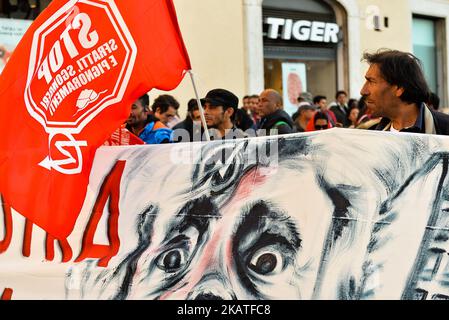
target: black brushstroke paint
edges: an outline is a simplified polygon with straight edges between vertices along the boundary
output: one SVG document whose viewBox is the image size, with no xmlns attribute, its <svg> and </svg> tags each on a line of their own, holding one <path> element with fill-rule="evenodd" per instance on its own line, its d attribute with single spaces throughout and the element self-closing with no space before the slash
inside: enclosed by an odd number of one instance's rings
<svg viewBox="0 0 449 320">
<path fill-rule="evenodd" d="M 320 186 L 329 197 L 333 204 L 334 208 L 332 221 L 327 234 L 319 265 L 317 279 L 313 292 L 313 297 L 318 297 L 321 290 L 322 283 L 321 279 L 326 271 L 329 258 L 328 257 L 332 250 L 333 244 L 341 238 L 345 230 L 352 222 L 349 221 L 349 208 L 352 206 L 349 200 L 351 191 L 345 194 L 346 186 L 332 186 L 326 181 L 322 175 L 317 175 L 317 180 Z M 345 281 L 340 284 L 339 293 L 345 290 L 350 291 L 349 286 L 351 284 Z M 342 289 L 343 285 L 346 289 Z"/>
<path fill-rule="evenodd" d="M 177 243 L 173 243 L 173 239 L 175 238 L 179 240 L 179 235 L 192 227 L 196 228 L 198 231 L 198 237 L 195 248 L 194 247 L 184 266 L 172 274 L 167 276 L 167 277 L 157 290 L 154 291 L 154 294 L 161 295 L 165 292 L 171 290 L 174 286 L 178 285 L 181 280 L 185 278 L 189 271 L 191 264 L 195 257 L 207 241 L 210 234 L 210 219 L 217 219 L 221 216 L 217 208 L 208 196 L 203 196 L 189 202 L 181 208 L 179 212 L 171 223 L 171 225 L 165 235 L 162 246 L 164 247 L 171 243 L 173 248 L 177 247 Z M 147 272 L 149 276 L 157 266 L 156 264 L 158 257 L 155 258 Z M 183 243 L 178 243 L 179 247 Z"/>
<path fill-rule="evenodd" d="M 210 272 L 202 276 L 201 278 L 192 290 L 188 295 L 186 299 L 189 300 L 237 300 L 237 296 L 235 294 L 232 290 L 228 279 L 220 272 L 216 271 L 214 272 Z M 216 288 L 209 288 L 208 283 L 212 281 L 215 281 L 219 283 L 221 287 L 220 290 L 216 290 Z"/>
<path fill-rule="evenodd" d="M 138 261 L 144 251 L 150 246 L 153 230 L 155 217 L 157 216 L 159 209 L 158 207 L 151 205 L 143 213 L 139 215 L 137 224 L 138 240 L 138 247 L 126 257 L 117 267 L 113 274 L 112 278 L 107 281 L 111 281 L 118 276 L 122 269 L 125 269 L 125 275 L 122 283 L 113 299 L 116 300 L 122 300 L 126 299 L 130 291 L 132 284 L 132 280 L 136 272 Z"/>
<path fill-rule="evenodd" d="M 425 170 L 419 173 L 422 175 L 426 175 L 439 164 L 442 166 L 442 172 L 438 184 L 434 198 L 435 198 L 430 216 L 428 221 L 427 226 L 432 228 L 427 228 L 425 232 L 411 273 L 409 277 L 401 298 L 407 300 L 416 298 L 416 293 L 419 288 L 420 275 L 423 273 L 426 263 L 431 257 L 430 253 L 432 242 L 434 240 L 432 227 L 436 227 L 441 214 L 443 214 L 442 210 L 443 194 L 447 192 L 448 184 L 446 180 L 448 176 L 448 167 L 449 155 L 446 153 L 437 153 L 432 156 L 428 163 L 426 163 Z M 437 272 L 434 269 L 433 272 Z"/>
<path fill-rule="evenodd" d="M 307 155 L 310 145 L 310 141 L 306 138 L 301 138 L 295 137 L 295 139 L 289 139 L 282 137 L 277 140 L 278 144 L 279 155 L 279 159 L 283 160 L 297 157 L 299 155 Z"/>
<path fill-rule="evenodd" d="M 290 218 L 286 217 L 284 213 L 277 212 L 275 207 L 264 201 L 259 201 L 253 205 L 247 212 L 242 212 L 242 219 L 236 230 L 233 240 L 232 251 L 237 274 L 245 288 L 255 297 L 263 299 L 252 279 L 248 274 L 248 264 L 251 258 L 251 254 L 255 253 L 259 249 L 271 245 L 279 244 L 283 245 L 286 250 L 285 254 L 290 250 L 293 257 L 299 249 L 301 244 L 300 236 L 295 224 L 291 222 Z M 248 235 L 258 235 L 257 239 L 247 252 L 241 252 L 240 248 L 241 244 Z M 269 232 L 271 224 L 284 224 L 285 228 L 276 228 L 276 230 L 287 230 L 286 234 L 274 234 Z"/>
</svg>

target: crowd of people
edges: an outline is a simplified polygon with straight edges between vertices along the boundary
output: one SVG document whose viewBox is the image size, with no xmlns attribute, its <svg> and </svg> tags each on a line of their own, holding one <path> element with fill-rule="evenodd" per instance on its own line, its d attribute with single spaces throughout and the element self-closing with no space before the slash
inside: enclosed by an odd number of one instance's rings
<svg viewBox="0 0 449 320">
<path fill-rule="evenodd" d="M 241 138 L 254 136 L 279 135 L 328 129 L 336 127 L 341 128 L 381 130 L 449 135 L 449 115 L 439 112 L 439 97 L 430 91 L 424 77 L 419 60 L 411 54 L 394 50 L 382 50 L 372 54 L 366 53 L 363 58 L 370 65 L 365 77 L 366 81 L 360 92 L 360 99 L 349 99 L 347 92 L 342 89 L 335 94 L 335 100 L 329 103 L 326 96 L 303 91 L 298 98 L 298 110 L 291 115 L 284 111 L 282 95 L 274 89 L 266 89 L 258 95 L 248 95 L 242 98 L 242 105 L 239 109 L 239 98 L 227 89 L 212 89 L 200 101 L 211 140 Z M 162 95 L 156 98 L 150 107 L 149 96 L 146 94 L 133 103 L 130 116 L 126 123 L 127 129 L 148 144 L 154 144 L 176 142 L 188 142 L 206 140 L 201 118 L 201 111 L 195 98 L 188 101 L 186 118 L 181 121 L 178 114 L 180 103 L 171 95 Z"/>
</svg>

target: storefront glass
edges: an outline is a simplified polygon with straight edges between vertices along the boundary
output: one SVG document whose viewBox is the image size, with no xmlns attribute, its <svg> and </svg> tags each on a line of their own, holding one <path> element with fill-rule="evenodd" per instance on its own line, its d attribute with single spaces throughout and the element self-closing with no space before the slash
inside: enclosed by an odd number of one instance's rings
<svg viewBox="0 0 449 320">
<path fill-rule="evenodd" d="M 265 58 L 264 62 L 265 78 L 265 87 L 272 88 L 284 94 L 284 88 L 287 88 L 287 95 L 290 103 L 283 102 L 285 106 L 298 104 L 296 100 L 300 93 L 306 91 L 316 95 L 326 95 L 331 102 L 336 91 L 336 67 L 335 60 L 327 60 L 319 61 L 295 59 L 269 59 Z M 294 105 L 292 110 L 286 110 L 290 113 L 295 112 L 296 108 Z M 299 76 L 291 76 L 296 73 Z"/>
<path fill-rule="evenodd" d="M 430 88 L 433 92 L 437 92 L 437 50 L 435 20 L 429 19 L 414 17 L 413 20 L 413 53 L 421 60 L 426 78 Z"/>
<path fill-rule="evenodd" d="M 336 22 L 336 18 L 332 8 L 323 1 L 307 0 L 302 6 L 298 6 L 298 1 L 284 0 L 278 2 L 272 1 L 263 1 L 264 66 L 265 87 L 275 89 L 284 96 L 284 108 L 290 115 L 297 110 L 297 98 L 301 92 L 307 91 L 315 95 L 326 95 L 331 102 L 337 90 L 337 49 L 342 37 L 342 32 Z M 290 6 L 290 10 L 286 9 Z"/>
</svg>

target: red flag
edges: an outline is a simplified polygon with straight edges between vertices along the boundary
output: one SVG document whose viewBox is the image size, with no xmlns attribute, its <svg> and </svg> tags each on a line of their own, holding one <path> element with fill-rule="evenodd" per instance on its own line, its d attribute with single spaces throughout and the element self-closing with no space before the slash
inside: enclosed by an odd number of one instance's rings
<svg viewBox="0 0 449 320">
<path fill-rule="evenodd" d="M 116 129 L 113 133 L 103 144 L 103 146 L 115 146 L 136 145 L 141 145 L 145 144 L 145 142 L 128 130 L 126 129 L 125 125 L 122 125 L 122 126 Z"/>
<path fill-rule="evenodd" d="M 171 90 L 177 86 L 191 65 L 180 33 L 172 0 L 118 0 L 114 1 L 98 0 L 54 0 L 32 24 L 17 47 L 0 77 L 0 123 L 2 131 L 0 142 L 0 191 L 10 206 L 57 238 L 65 238 L 71 233 L 85 198 L 89 175 L 95 151 L 128 116 L 131 103 L 144 93 L 153 88 Z"/>
</svg>

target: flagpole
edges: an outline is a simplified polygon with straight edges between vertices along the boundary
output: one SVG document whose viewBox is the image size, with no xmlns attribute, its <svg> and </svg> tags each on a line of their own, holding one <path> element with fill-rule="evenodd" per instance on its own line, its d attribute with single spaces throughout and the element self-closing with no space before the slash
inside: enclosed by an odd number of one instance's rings
<svg viewBox="0 0 449 320">
<path fill-rule="evenodd" d="M 197 101 L 198 106 L 200 111 L 201 119 L 203 126 L 205 130 L 206 140 L 211 142 L 210 137 L 207 124 L 205 119 L 203 105 L 202 107 L 201 101 L 199 97 L 194 77 L 192 70 L 188 70 L 188 72 L 190 75 L 194 90 Z"/>
</svg>

